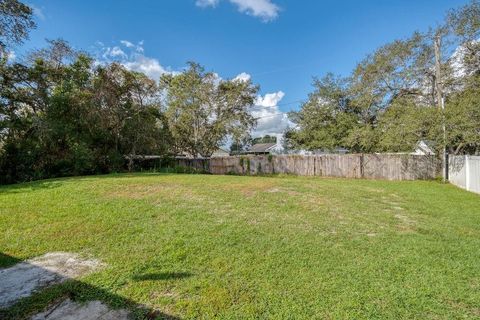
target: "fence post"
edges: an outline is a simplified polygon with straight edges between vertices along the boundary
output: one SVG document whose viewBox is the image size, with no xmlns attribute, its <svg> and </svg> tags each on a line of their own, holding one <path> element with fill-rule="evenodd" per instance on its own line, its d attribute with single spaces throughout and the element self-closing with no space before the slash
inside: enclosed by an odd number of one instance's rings
<svg viewBox="0 0 480 320">
<path fill-rule="evenodd" d="M 364 154 L 362 154 L 364 153 L 360 154 L 360 177 L 363 179 L 365 177 L 364 170 Z"/>
<path fill-rule="evenodd" d="M 470 160 L 468 155 L 465 155 L 465 168 L 466 186 L 466 190 L 469 191 L 470 191 Z"/>
</svg>

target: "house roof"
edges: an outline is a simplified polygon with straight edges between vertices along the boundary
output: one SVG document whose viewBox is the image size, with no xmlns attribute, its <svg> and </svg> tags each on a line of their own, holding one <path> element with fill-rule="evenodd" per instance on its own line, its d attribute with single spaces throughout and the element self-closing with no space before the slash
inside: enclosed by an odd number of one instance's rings
<svg viewBox="0 0 480 320">
<path fill-rule="evenodd" d="M 226 151 L 228 150 L 222 148 L 218 148 L 215 152 L 215 153 L 219 152 L 220 153 L 229 153 L 229 151 Z"/>
<path fill-rule="evenodd" d="M 230 153 L 224 149 L 220 148 L 218 148 L 212 155 L 212 157 L 221 157 L 227 155 L 231 154 Z"/>
<path fill-rule="evenodd" d="M 269 152 L 271 148 L 275 147 L 276 145 L 276 143 L 264 143 L 262 144 L 256 144 L 251 147 L 248 151 L 248 153 L 262 153 Z"/>
<path fill-rule="evenodd" d="M 431 155 L 435 154 L 434 150 L 435 144 L 434 142 L 427 140 L 422 140 L 417 143 L 415 151 L 417 153 L 422 153 L 426 154 Z"/>
<path fill-rule="evenodd" d="M 158 159 L 162 159 L 163 157 L 159 155 L 124 155 L 124 158 L 130 160 L 128 159 L 141 160 L 147 160 Z"/>
</svg>

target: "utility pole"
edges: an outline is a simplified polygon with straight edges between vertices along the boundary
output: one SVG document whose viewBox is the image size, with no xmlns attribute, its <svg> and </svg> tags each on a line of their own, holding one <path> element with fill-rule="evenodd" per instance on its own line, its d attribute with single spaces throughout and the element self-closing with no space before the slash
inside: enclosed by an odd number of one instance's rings
<svg viewBox="0 0 480 320">
<path fill-rule="evenodd" d="M 441 40 L 442 42 L 441 30 L 436 33 L 434 41 L 435 61 L 435 81 L 437 97 L 437 101 L 439 110 L 441 110 L 442 118 L 443 141 L 442 160 L 443 182 L 448 182 L 448 157 L 446 145 L 446 136 L 445 113 L 445 102 L 443 92 L 442 78 L 441 61 Z"/>
</svg>

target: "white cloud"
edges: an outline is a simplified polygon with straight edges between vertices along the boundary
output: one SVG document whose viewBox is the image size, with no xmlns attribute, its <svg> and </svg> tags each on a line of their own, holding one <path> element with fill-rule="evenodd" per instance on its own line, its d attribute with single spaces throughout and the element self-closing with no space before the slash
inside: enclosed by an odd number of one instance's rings
<svg viewBox="0 0 480 320">
<path fill-rule="evenodd" d="M 253 16 L 258 17 L 265 21 L 270 21 L 276 19 L 278 16 L 280 9 L 277 5 L 273 3 L 269 0 L 228 0 L 237 5 L 240 12 L 249 14 Z"/>
<path fill-rule="evenodd" d="M 179 71 L 173 71 L 170 67 L 165 67 L 155 58 L 149 57 L 144 54 L 143 41 L 136 44 L 122 39 L 121 44 L 123 48 L 116 46 L 110 47 L 106 46 L 101 42 L 96 42 L 97 50 L 98 51 L 96 64 L 104 64 L 114 62 L 118 62 L 130 70 L 141 72 L 153 79 L 158 80 L 162 74 L 168 73 L 175 74 Z M 252 133 L 253 137 L 263 136 L 268 134 L 273 135 L 282 134 L 288 127 L 292 127 L 292 124 L 288 118 L 287 114 L 281 111 L 278 105 L 285 95 L 283 91 L 268 93 L 262 96 L 258 96 L 251 111 L 252 116 L 257 119 L 257 127 Z M 248 73 L 242 72 L 233 79 L 235 81 L 248 81 L 252 78 Z M 220 82 L 222 79 L 221 75 L 215 74 L 216 81 Z"/>
<path fill-rule="evenodd" d="M 134 44 L 131 42 L 127 40 L 121 40 L 120 42 L 124 47 L 135 50 L 136 51 L 142 53 L 144 52 L 144 50 L 143 46 L 144 42 L 143 40 L 139 42 L 137 43 L 139 44 Z"/>
<path fill-rule="evenodd" d="M 227 0 L 231 3 L 237 6 L 239 12 L 247 14 L 261 19 L 265 22 L 271 21 L 277 18 L 279 14 L 280 8 L 279 6 L 272 2 L 272 0 Z M 195 5 L 202 7 L 216 7 L 220 0 L 197 0 Z"/>
<path fill-rule="evenodd" d="M 253 107 L 251 110 L 251 114 L 257 121 L 257 126 L 251 133 L 253 137 L 259 137 L 267 135 L 274 135 L 283 134 L 286 129 L 293 126 L 293 125 L 289 119 L 287 113 L 282 112 L 279 108 L 278 105 L 285 95 L 286 94 L 282 91 L 272 93 L 268 93 L 263 96 L 259 95 L 256 99 Z M 247 81 L 251 80 L 251 75 L 245 72 L 242 72 L 235 77 L 232 81 Z M 217 74 L 215 74 L 218 79 L 223 79 Z"/>
<path fill-rule="evenodd" d="M 219 2 L 219 0 L 197 0 L 196 3 L 197 6 L 204 7 L 215 7 Z"/>
<path fill-rule="evenodd" d="M 135 46 L 132 42 L 125 40 L 121 40 L 120 43 L 126 47 L 129 48 L 134 48 Z"/>
<path fill-rule="evenodd" d="M 159 80 L 160 76 L 168 72 L 159 62 L 157 59 L 151 58 L 141 55 L 136 55 L 132 60 L 128 61 L 124 61 L 122 64 L 129 70 L 141 72 L 145 74 L 155 80 Z"/>
<path fill-rule="evenodd" d="M 38 18 L 43 21 L 47 18 L 46 17 L 41 8 L 38 7 L 32 4 L 28 4 L 29 7 L 33 10 L 33 14 Z"/>
<path fill-rule="evenodd" d="M 247 82 L 251 79 L 251 75 L 247 73 L 243 72 L 242 72 L 233 79 L 235 81 L 242 81 Z"/>
<path fill-rule="evenodd" d="M 127 56 L 123 50 L 116 46 L 110 50 L 110 55 L 113 57 L 125 57 Z"/>
<path fill-rule="evenodd" d="M 466 43 L 457 47 L 454 52 L 450 58 L 450 66 L 452 67 L 453 75 L 456 79 L 459 79 L 466 76 L 471 75 L 468 72 L 465 59 L 468 53 L 468 48 L 467 50 Z M 478 46 L 480 42 L 480 38 L 469 43 L 472 46 Z"/>
<path fill-rule="evenodd" d="M 252 115 L 257 119 L 257 126 L 252 133 L 253 137 L 258 137 L 266 135 L 273 135 L 282 134 L 287 128 L 292 126 L 287 114 L 283 112 L 279 109 L 278 104 L 283 98 L 286 95 L 281 91 L 273 93 L 269 93 L 263 96 L 258 96 L 255 105 L 252 111 Z"/>
<path fill-rule="evenodd" d="M 10 62 L 12 62 L 16 60 L 16 55 L 14 51 L 12 50 L 11 52 L 10 50 L 7 54 L 7 60 Z"/>
<path fill-rule="evenodd" d="M 160 62 L 155 58 L 149 57 L 144 55 L 143 40 L 136 44 L 126 40 L 121 40 L 120 43 L 123 47 L 123 49 L 118 46 L 109 47 L 100 42 L 96 42 L 98 54 L 97 55 L 97 64 L 102 64 L 114 62 L 118 62 L 130 70 L 144 73 L 153 80 L 158 80 L 162 74 L 169 73 L 176 73 L 169 68 L 162 66 Z"/>
<path fill-rule="evenodd" d="M 285 95 L 285 93 L 281 91 L 280 91 L 273 93 L 269 93 L 262 97 L 262 96 L 257 97 L 256 105 L 259 106 L 267 108 L 270 107 L 275 107 L 282 100 Z"/>
</svg>

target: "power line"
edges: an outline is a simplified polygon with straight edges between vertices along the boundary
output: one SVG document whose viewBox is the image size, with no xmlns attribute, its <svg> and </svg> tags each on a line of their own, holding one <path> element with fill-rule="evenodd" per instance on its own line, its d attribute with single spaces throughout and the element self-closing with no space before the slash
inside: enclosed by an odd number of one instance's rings
<svg viewBox="0 0 480 320">
<path fill-rule="evenodd" d="M 306 102 L 303 100 L 297 100 L 295 101 L 284 103 L 277 104 L 277 106 L 285 106 L 293 104 L 302 103 Z"/>
<path fill-rule="evenodd" d="M 255 120 L 257 120 L 267 118 L 275 117 L 281 115 L 283 116 L 287 114 L 285 113 L 276 113 L 276 114 L 265 116 L 260 117 L 256 117 Z"/>
</svg>

